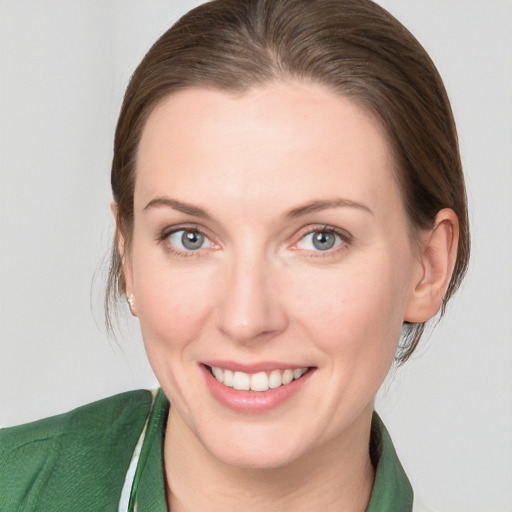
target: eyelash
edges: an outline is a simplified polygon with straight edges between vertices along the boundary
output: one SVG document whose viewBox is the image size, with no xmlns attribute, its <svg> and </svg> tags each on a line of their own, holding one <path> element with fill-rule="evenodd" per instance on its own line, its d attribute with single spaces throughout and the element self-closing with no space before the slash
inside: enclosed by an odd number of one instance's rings
<svg viewBox="0 0 512 512">
<path fill-rule="evenodd" d="M 332 234 L 336 236 L 340 239 L 340 243 L 335 247 L 323 251 L 319 250 L 306 250 L 309 257 L 317 258 L 330 257 L 346 249 L 349 244 L 351 243 L 352 239 L 351 235 L 345 231 L 329 225 L 319 225 L 321 226 L 308 227 L 298 233 L 297 237 L 297 241 L 293 244 L 292 249 L 296 246 L 308 236 L 317 233 L 323 233 Z M 302 249 L 293 249 L 297 251 Z"/>
<path fill-rule="evenodd" d="M 302 250 L 293 248 L 302 241 L 309 235 L 316 233 L 322 233 L 333 234 L 339 238 L 340 242 L 336 247 L 330 248 L 324 251 L 318 250 L 303 250 L 309 253 L 308 256 L 318 258 L 331 256 L 345 249 L 351 243 L 352 237 L 345 231 L 335 227 L 327 225 L 308 227 L 300 231 L 297 236 L 297 240 L 291 247 L 294 250 Z M 196 257 L 201 255 L 202 249 L 182 251 L 168 241 L 170 236 L 181 231 L 198 233 L 203 236 L 213 244 L 210 238 L 200 226 L 196 225 L 181 225 L 163 231 L 157 238 L 157 242 L 165 245 L 166 250 L 173 255 L 181 257 Z"/>
<path fill-rule="evenodd" d="M 197 233 L 203 236 L 212 243 L 209 236 L 197 225 L 183 225 L 181 226 L 174 227 L 171 229 L 167 229 L 162 232 L 157 238 L 157 242 L 164 244 L 166 250 L 173 255 L 181 257 L 195 257 L 199 256 L 202 251 L 200 249 L 196 250 L 190 250 L 184 251 L 179 249 L 175 246 L 170 243 L 169 239 L 172 235 L 181 231 L 188 232 L 192 232 Z"/>
</svg>

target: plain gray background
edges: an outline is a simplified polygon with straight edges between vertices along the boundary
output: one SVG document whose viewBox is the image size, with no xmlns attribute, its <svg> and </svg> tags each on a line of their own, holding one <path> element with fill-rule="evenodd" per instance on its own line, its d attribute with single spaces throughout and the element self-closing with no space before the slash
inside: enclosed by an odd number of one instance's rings
<svg viewBox="0 0 512 512">
<path fill-rule="evenodd" d="M 102 301 L 107 256 L 113 229 L 110 213 L 109 169 L 114 125 L 128 77 L 151 43 L 182 13 L 201 2 L 190 0 L 0 0 L 0 425 L 7 426 L 62 412 L 87 402 L 125 390 L 157 385 L 145 358 L 137 326 L 123 306 L 117 343 L 108 340 L 103 326 Z M 504 0 L 381 0 L 420 40 L 432 56 L 444 78 L 457 119 L 471 211 L 473 250 L 470 275 L 442 321 L 406 366 L 392 372 L 379 397 L 377 407 L 392 434 L 398 452 L 418 495 L 433 509 L 444 512 L 512 512 L 512 200 L 512 1 Z"/>
</svg>

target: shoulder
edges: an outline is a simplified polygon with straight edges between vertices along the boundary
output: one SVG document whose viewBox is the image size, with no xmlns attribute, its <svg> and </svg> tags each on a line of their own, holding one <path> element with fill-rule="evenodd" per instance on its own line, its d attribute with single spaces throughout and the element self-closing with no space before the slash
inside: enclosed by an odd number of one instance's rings
<svg viewBox="0 0 512 512">
<path fill-rule="evenodd" d="M 64 414 L 27 424 L 0 430 L 0 495 L 4 501 L 2 510 L 17 510 L 22 506 L 23 510 L 88 510 L 108 508 L 118 500 L 117 492 L 113 492 L 114 487 L 120 491 L 133 449 L 142 430 L 151 406 L 152 396 L 149 391 L 139 390 L 118 395 L 89 404 Z"/>
<path fill-rule="evenodd" d="M 112 420 L 119 428 L 124 426 L 123 418 L 128 419 L 135 413 L 139 412 L 146 402 L 148 410 L 152 399 L 150 390 L 138 390 L 123 393 L 82 406 L 66 413 L 25 424 L 8 428 L 0 429 L 0 438 L 2 442 L 0 449 L 2 454 L 9 449 L 9 443 L 12 449 L 17 445 L 23 445 L 27 443 L 45 441 L 60 435 L 65 431 L 74 430 L 85 430 L 103 425 L 112 426 Z"/>
</svg>

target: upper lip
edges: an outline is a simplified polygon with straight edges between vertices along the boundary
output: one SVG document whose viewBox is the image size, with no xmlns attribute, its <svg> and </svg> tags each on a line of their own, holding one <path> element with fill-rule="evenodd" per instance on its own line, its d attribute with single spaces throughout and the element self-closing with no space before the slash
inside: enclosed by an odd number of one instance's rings
<svg viewBox="0 0 512 512">
<path fill-rule="evenodd" d="M 273 370 L 280 370 L 305 368 L 309 368 L 311 365 L 303 364 L 297 364 L 273 361 L 264 361 L 249 363 L 241 363 L 233 361 L 219 360 L 209 360 L 207 361 L 202 361 L 202 364 L 212 367 L 217 367 L 226 370 L 237 371 L 249 374 L 261 372 L 269 372 Z"/>
</svg>

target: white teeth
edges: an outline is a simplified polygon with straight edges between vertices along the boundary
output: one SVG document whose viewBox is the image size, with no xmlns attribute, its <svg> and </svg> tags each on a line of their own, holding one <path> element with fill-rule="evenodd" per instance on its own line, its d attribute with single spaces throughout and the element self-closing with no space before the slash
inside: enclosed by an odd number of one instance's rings
<svg viewBox="0 0 512 512">
<path fill-rule="evenodd" d="M 222 371 L 222 369 L 218 368 L 222 373 L 223 371 L 223 379 L 221 380 L 218 379 L 219 381 L 224 383 L 225 385 L 229 387 L 233 387 L 233 378 L 234 376 L 232 371 L 228 370 L 226 370 Z"/>
<path fill-rule="evenodd" d="M 301 368 L 293 370 L 293 378 L 296 379 L 300 378 L 307 370 L 304 368 Z"/>
<path fill-rule="evenodd" d="M 288 369 L 286 370 L 285 370 L 282 376 L 282 384 L 284 385 L 290 383 L 293 379 L 293 370 Z"/>
<path fill-rule="evenodd" d="M 234 373 L 233 382 L 233 388 L 239 390 L 249 390 L 250 388 L 250 377 L 248 374 L 241 372 L 236 372 Z"/>
<path fill-rule="evenodd" d="M 278 370 L 274 370 L 270 373 L 269 378 L 269 387 L 273 389 L 278 387 L 281 386 L 282 382 L 281 377 L 281 372 Z"/>
<path fill-rule="evenodd" d="M 269 389 L 269 378 L 265 372 L 260 372 L 255 374 L 251 375 L 251 382 L 250 389 L 253 391 L 265 391 Z"/>
<path fill-rule="evenodd" d="M 216 367 L 212 367 L 212 372 L 217 380 L 222 383 L 224 378 L 224 373 L 220 368 Z"/>
<path fill-rule="evenodd" d="M 229 370 L 224 370 L 219 367 L 211 367 L 211 371 L 214 377 L 220 382 L 229 387 L 232 387 L 237 390 L 267 391 L 269 388 L 272 389 L 288 384 L 294 380 L 299 378 L 307 372 L 307 368 L 277 370 L 273 370 L 269 373 L 265 372 L 260 372 L 253 374 L 249 374 L 238 371 L 234 372 Z"/>
</svg>

